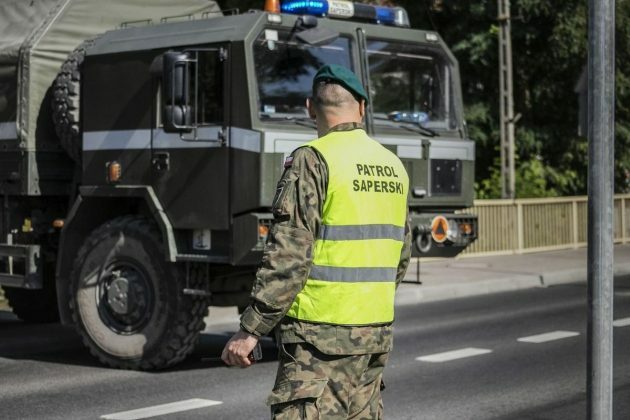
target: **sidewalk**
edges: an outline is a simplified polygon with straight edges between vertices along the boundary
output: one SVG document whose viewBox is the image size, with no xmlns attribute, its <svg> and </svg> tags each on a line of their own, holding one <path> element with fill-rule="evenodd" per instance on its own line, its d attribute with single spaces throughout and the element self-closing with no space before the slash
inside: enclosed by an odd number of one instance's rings
<svg viewBox="0 0 630 420">
<path fill-rule="evenodd" d="M 397 305 L 404 305 L 506 291 L 537 287 L 546 287 L 560 284 L 586 282 L 587 278 L 587 248 L 516 255 L 508 255 L 484 257 L 471 257 L 456 259 L 447 259 L 428 262 L 420 262 L 420 285 L 416 283 L 418 269 L 415 260 L 411 263 L 404 282 L 398 289 L 396 301 Z M 630 275 L 630 245 L 615 245 L 614 253 L 615 276 Z"/>
</svg>

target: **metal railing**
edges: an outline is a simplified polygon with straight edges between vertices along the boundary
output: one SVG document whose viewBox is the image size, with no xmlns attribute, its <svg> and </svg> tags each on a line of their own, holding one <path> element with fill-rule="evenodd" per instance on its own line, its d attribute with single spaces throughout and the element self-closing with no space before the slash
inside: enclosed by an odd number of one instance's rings
<svg viewBox="0 0 630 420">
<path fill-rule="evenodd" d="M 570 197 L 535 199 L 495 200 L 475 200 L 474 207 L 461 211 L 476 214 L 479 219 L 479 232 L 477 241 L 461 255 L 489 255 L 513 254 L 575 248 L 586 246 L 587 241 L 588 205 L 586 195 L 577 197 Z M 630 241 L 630 194 L 621 194 L 614 197 L 614 243 L 626 243 Z"/>
</svg>

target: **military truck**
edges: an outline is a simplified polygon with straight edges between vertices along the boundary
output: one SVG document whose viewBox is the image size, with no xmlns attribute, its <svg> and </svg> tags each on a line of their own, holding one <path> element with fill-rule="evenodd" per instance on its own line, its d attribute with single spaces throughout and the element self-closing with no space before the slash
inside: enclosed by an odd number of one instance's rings
<svg viewBox="0 0 630 420">
<path fill-rule="evenodd" d="M 198 0 L 118 0 L 103 2 L 92 0 L 0 1 L 0 280 L 14 313 L 26 321 L 61 321 L 75 326 L 90 351 L 104 364 L 117 368 L 156 369 L 174 365 L 191 352 L 210 306 L 245 306 L 273 217 L 270 209 L 286 155 L 317 135 L 304 107 L 314 73 L 324 64 L 340 64 L 353 69 L 360 76 L 370 95 L 365 124 L 368 133 L 400 156 L 410 176 L 409 215 L 414 234 L 414 255 L 453 257 L 477 237 L 477 217 L 459 212 L 473 201 L 474 143 L 467 138 L 457 62 L 437 33 L 411 29 L 405 10 L 341 1 L 297 1 L 269 2 L 268 10 L 223 11 L 213 2 Z"/>
</svg>

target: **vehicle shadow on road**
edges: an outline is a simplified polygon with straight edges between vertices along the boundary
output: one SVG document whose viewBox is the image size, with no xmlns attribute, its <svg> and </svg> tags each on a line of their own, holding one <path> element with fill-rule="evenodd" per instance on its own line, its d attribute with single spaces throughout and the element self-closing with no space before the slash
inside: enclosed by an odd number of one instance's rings
<svg viewBox="0 0 630 420">
<path fill-rule="evenodd" d="M 83 347 L 80 336 L 71 328 L 57 323 L 38 324 L 21 321 L 8 310 L 0 310 L 0 358 L 19 360 L 28 360 L 75 365 L 93 366 L 98 367 L 98 362 L 90 356 L 89 351 Z"/>
<path fill-rule="evenodd" d="M 84 346 L 80 337 L 72 327 L 64 326 L 58 323 L 44 324 L 32 324 L 21 321 L 8 310 L 0 310 L 0 358 L 16 360 L 27 360 L 50 363 L 108 369 L 90 354 L 89 350 Z M 168 369 L 152 372 L 154 373 L 213 368 L 222 368 L 226 366 L 220 359 L 223 348 L 234 332 L 226 330 L 225 332 L 205 332 L 201 334 L 193 352 L 182 362 Z M 261 341 L 263 352 L 263 359 L 258 363 L 275 362 L 277 355 L 275 345 L 271 339 L 266 338 Z"/>
</svg>

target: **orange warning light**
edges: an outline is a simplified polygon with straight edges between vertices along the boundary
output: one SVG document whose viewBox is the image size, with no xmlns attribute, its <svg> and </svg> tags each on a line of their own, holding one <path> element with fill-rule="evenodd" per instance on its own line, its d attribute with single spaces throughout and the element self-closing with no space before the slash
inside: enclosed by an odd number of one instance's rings
<svg viewBox="0 0 630 420">
<path fill-rule="evenodd" d="M 122 169 L 121 164 L 115 161 L 113 162 L 108 162 L 107 166 L 108 172 L 108 180 L 110 183 L 114 183 L 119 182 L 122 174 Z"/>
<path fill-rule="evenodd" d="M 443 216 L 436 216 L 433 220 L 431 224 L 431 235 L 434 241 L 438 243 L 444 243 L 447 239 L 447 237 L 449 226 L 447 219 Z"/>
<path fill-rule="evenodd" d="M 264 224 L 259 224 L 258 226 L 258 230 L 259 238 L 262 240 L 266 240 L 267 237 L 269 232 L 269 226 Z"/>
<path fill-rule="evenodd" d="M 266 12 L 273 13 L 280 13 L 280 4 L 279 0 L 265 0 L 265 4 L 264 9 Z"/>
<path fill-rule="evenodd" d="M 473 232 L 473 228 L 471 224 L 469 223 L 463 223 L 459 225 L 460 229 L 461 232 L 466 235 L 471 235 Z"/>
<path fill-rule="evenodd" d="M 56 219 L 52 222 L 52 226 L 56 229 L 62 229 L 65 223 L 64 219 Z"/>
</svg>

